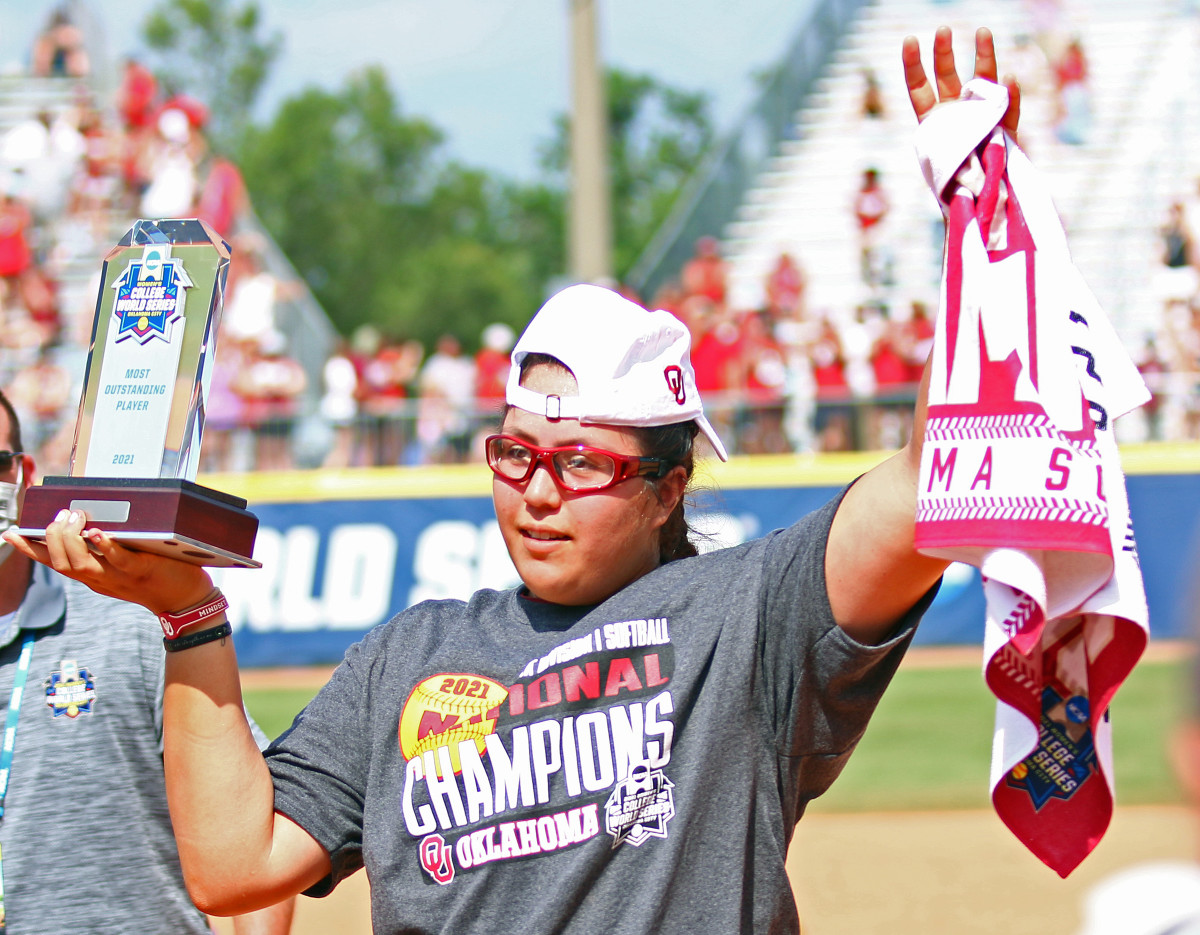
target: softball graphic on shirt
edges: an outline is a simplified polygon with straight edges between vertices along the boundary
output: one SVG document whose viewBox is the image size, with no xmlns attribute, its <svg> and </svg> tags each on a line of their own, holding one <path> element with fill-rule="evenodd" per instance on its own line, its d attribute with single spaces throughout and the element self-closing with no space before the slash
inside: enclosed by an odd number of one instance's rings
<svg viewBox="0 0 1200 935">
<path fill-rule="evenodd" d="M 509 694 L 506 686 L 484 676 L 462 673 L 442 673 L 422 680 L 413 689 L 403 707 L 399 725 L 399 742 L 402 754 L 408 760 L 440 747 L 447 748 L 454 774 L 460 773 L 459 743 L 472 739 L 481 755 L 485 752 L 485 738 L 494 731 L 500 707 Z M 440 774 L 442 768 L 439 758 L 437 765 Z"/>
</svg>

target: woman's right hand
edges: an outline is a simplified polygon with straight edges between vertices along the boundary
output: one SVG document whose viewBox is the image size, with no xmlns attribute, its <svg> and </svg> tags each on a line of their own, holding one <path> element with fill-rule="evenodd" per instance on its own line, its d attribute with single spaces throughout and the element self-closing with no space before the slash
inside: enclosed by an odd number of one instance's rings
<svg viewBox="0 0 1200 935">
<path fill-rule="evenodd" d="M 82 512 L 62 510 L 46 529 L 44 542 L 31 541 L 10 529 L 4 533 L 4 539 L 26 556 L 86 585 L 98 593 L 139 604 L 156 613 L 175 613 L 200 603 L 213 589 L 211 578 L 202 567 L 157 554 L 126 549 L 101 529 L 86 526 L 86 517 Z"/>
</svg>

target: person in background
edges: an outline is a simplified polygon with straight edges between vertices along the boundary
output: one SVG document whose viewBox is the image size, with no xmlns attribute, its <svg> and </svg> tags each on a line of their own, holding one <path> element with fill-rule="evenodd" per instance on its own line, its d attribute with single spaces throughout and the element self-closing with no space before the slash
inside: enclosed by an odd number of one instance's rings
<svg viewBox="0 0 1200 935">
<path fill-rule="evenodd" d="M 163 653 L 159 623 L 145 608 L 96 594 L 4 545 L 0 545 L 0 686 L 10 710 L 7 725 L 14 742 L 0 759 L 0 807 L 0 916 L 9 935 L 86 932 L 90 935 L 127 935 L 132 932 L 210 935 L 208 922 L 186 893 L 168 811 L 162 760 Z M 0 528 L 13 526 L 26 490 L 33 482 L 37 466 L 23 442 L 17 413 L 0 391 Z M 288 901 L 233 921 L 237 935 L 287 935 L 294 901 Z M 256 743 L 266 746 L 266 738 L 248 721 Z"/>
<path fill-rule="evenodd" d="M 863 172 L 860 186 L 854 197 L 853 208 L 859 235 L 861 273 L 863 282 L 872 286 L 880 285 L 884 275 L 880 267 L 880 246 L 882 225 L 890 209 L 889 199 L 882 185 L 878 169 L 868 168 Z"/>
<path fill-rule="evenodd" d="M 683 289 L 688 296 L 704 296 L 717 305 L 724 304 L 726 293 L 727 267 L 719 252 L 718 240 L 711 236 L 703 236 L 696 241 L 694 255 L 684 266 L 681 277 Z"/>
<path fill-rule="evenodd" d="M 292 442 L 301 396 L 307 385 L 306 372 L 298 362 L 287 354 L 287 341 L 282 333 L 271 329 L 257 342 L 247 342 L 249 353 L 242 370 L 235 377 L 234 388 L 242 398 L 246 418 L 255 438 L 255 469 L 260 470 L 288 470 L 293 467 Z"/>
<path fill-rule="evenodd" d="M 90 63 L 82 30 L 73 22 L 67 5 L 61 5 L 55 8 L 44 31 L 35 40 L 32 52 L 32 71 L 35 77 L 62 77 L 80 78 L 88 76 Z"/>
</svg>

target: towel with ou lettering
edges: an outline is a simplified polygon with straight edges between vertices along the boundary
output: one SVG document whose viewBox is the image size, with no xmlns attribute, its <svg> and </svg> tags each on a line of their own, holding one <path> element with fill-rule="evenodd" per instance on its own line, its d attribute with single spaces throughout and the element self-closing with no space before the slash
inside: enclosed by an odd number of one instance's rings
<svg viewBox="0 0 1200 935">
<path fill-rule="evenodd" d="M 1071 259 L 1062 227 L 1043 179 L 999 125 L 1009 101 L 1006 88 L 979 78 L 966 83 L 959 100 L 937 106 L 918 127 L 916 147 L 923 173 L 948 218 L 941 310 L 936 328 L 918 495 L 916 545 L 926 554 L 975 565 L 981 572 L 986 601 L 984 676 L 997 701 L 991 780 L 992 801 L 1000 818 L 1034 854 L 1065 878 L 1099 842 L 1111 818 L 1114 800 L 1109 703 L 1145 648 L 1148 637 L 1147 609 L 1114 432 L 1114 420 L 1149 399 L 1145 385 Z"/>
</svg>

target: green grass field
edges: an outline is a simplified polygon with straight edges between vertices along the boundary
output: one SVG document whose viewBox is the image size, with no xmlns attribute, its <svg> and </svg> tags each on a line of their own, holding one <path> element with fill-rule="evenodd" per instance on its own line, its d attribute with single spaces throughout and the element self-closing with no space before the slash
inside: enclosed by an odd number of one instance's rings
<svg viewBox="0 0 1200 935">
<path fill-rule="evenodd" d="M 995 701 L 983 682 L 979 666 L 964 668 L 904 668 L 898 673 L 848 766 L 829 792 L 813 804 L 811 811 L 930 810 L 991 807 L 988 786 Z M 1118 803 L 1125 804 L 1175 803 L 1183 800 L 1171 772 L 1166 750 L 1171 729 L 1181 715 L 1186 666 L 1181 662 L 1145 662 L 1137 667 L 1118 693 L 1111 708 Z"/>
<path fill-rule="evenodd" d="M 814 803 L 810 811 L 932 810 L 990 807 L 987 786 L 990 761 L 994 700 L 983 683 L 978 666 L 902 669 L 884 698 L 857 752 L 829 793 Z M 1183 799 L 1173 779 L 1166 754 L 1167 736 L 1181 714 L 1186 667 L 1182 662 L 1144 662 L 1138 666 L 1117 695 L 1112 708 L 1118 803 L 1123 804 L 1177 803 Z M 312 690 L 287 688 L 247 690 L 246 706 L 269 736 L 279 735 L 313 694 Z"/>
</svg>

